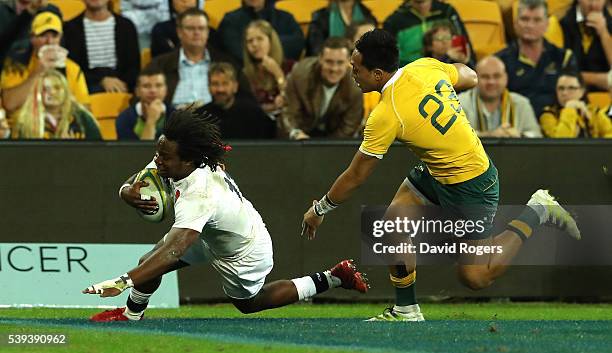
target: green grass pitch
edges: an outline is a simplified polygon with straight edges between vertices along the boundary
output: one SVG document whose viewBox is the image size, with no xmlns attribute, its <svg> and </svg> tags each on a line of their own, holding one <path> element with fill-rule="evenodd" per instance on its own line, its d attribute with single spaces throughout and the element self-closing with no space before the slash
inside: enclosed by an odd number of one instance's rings
<svg viewBox="0 0 612 353">
<path fill-rule="evenodd" d="M 300 304 L 252 315 L 242 315 L 230 305 L 183 306 L 179 309 L 154 309 L 147 312 L 147 319 L 136 323 L 90 323 L 86 318 L 99 310 L 87 309 L 0 309 L 0 352 L 148 352 L 227 352 L 231 353 L 286 352 L 290 353 L 333 352 L 391 352 L 438 353 L 509 352 L 550 353 L 612 352 L 612 304 L 512 303 L 487 303 L 483 304 L 426 304 L 420 305 L 428 321 L 420 323 L 368 323 L 361 320 L 378 313 L 385 307 L 381 304 L 358 304 L 342 305 Z M 7 334 L 33 334 L 37 333 L 60 333 L 68 336 L 68 343 L 62 346 L 42 345 L 7 345 Z"/>
</svg>

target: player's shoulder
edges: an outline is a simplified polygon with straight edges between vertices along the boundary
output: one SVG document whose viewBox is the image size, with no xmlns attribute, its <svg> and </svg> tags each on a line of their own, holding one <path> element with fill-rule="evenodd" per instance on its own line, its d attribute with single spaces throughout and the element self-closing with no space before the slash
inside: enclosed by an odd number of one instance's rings
<svg viewBox="0 0 612 353">
<path fill-rule="evenodd" d="M 411 71 L 418 70 L 434 70 L 445 67 L 450 64 L 444 63 L 434 58 L 428 57 L 424 57 L 413 61 L 405 66 L 406 69 Z"/>
<path fill-rule="evenodd" d="M 374 108 L 370 113 L 368 120 L 372 118 L 377 119 L 381 119 L 385 117 L 389 116 L 389 113 L 392 112 L 391 102 L 388 101 L 388 99 L 381 99 L 380 101 Z"/>
<path fill-rule="evenodd" d="M 207 167 L 201 168 L 196 168 L 190 175 L 185 178 L 174 182 L 175 188 L 180 190 L 181 193 L 186 196 L 189 195 L 204 195 L 208 194 L 209 185 L 211 184 L 212 175 L 212 171 Z"/>
<path fill-rule="evenodd" d="M 404 66 L 404 73 L 402 79 L 403 82 L 429 82 L 433 79 L 439 78 L 442 75 L 449 75 L 452 71 L 456 71 L 452 64 L 444 63 L 434 58 L 424 57 L 416 60 Z"/>
</svg>

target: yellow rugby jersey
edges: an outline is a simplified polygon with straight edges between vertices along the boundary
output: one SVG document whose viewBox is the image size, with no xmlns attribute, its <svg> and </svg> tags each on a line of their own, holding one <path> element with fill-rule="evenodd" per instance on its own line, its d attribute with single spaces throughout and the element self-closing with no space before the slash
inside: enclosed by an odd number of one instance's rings
<svg viewBox="0 0 612 353">
<path fill-rule="evenodd" d="M 453 65 L 443 63 L 433 58 L 422 58 L 411 63 L 398 70 L 394 76 L 383 87 L 381 101 L 371 113 L 366 123 L 363 141 L 360 147 L 362 153 L 380 158 L 386 153 L 389 147 L 396 139 L 404 143 L 426 164 L 431 175 L 442 184 L 454 184 L 469 180 L 485 172 L 489 166 L 489 160 L 479 139 L 470 124 L 459 102 L 453 86 L 458 81 L 458 71 Z"/>
</svg>

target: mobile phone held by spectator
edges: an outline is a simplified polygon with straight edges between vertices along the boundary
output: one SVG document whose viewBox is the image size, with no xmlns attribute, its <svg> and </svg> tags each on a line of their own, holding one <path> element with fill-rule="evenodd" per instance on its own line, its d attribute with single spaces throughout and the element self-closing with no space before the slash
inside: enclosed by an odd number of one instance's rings
<svg viewBox="0 0 612 353">
<path fill-rule="evenodd" d="M 467 40 L 465 36 L 463 35 L 454 35 L 451 42 L 451 46 L 455 48 L 460 48 L 462 52 L 466 55 L 467 55 Z"/>
</svg>

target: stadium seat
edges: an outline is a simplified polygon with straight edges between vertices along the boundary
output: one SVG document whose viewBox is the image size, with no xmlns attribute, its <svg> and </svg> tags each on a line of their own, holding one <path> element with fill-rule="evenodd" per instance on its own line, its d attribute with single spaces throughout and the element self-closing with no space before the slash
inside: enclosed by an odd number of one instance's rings
<svg viewBox="0 0 612 353">
<path fill-rule="evenodd" d="M 545 39 L 556 46 L 560 48 L 564 48 L 564 37 L 562 28 L 559 21 L 556 16 L 552 15 L 549 18 L 549 24 L 547 30 L 544 35 Z"/>
<path fill-rule="evenodd" d="M 114 13 L 119 14 L 121 13 L 121 0 L 112 0 L 110 1 L 111 5 L 111 9 Z"/>
<path fill-rule="evenodd" d="M 150 48 L 146 48 L 141 51 L 141 69 L 143 69 L 148 66 L 151 61 L 151 50 Z"/>
<path fill-rule="evenodd" d="M 241 0 L 207 0 L 204 5 L 204 9 L 207 14 L 209 18 L 209 27 L 217 29 L 224 15 L 228 12 L 235 10 L 241 6 Z"/>
<path fill-rule="evenodd" d="M 117 140 L 115 121 L 117 117 L 122 111 L 128 107 L 132 95 L 128 93 L 98 93 L 90 95 L 91 112 L 99 123 L 102 136 L 105 140 Z"/>
<path fill-rule="evenodd" d="M 558 18 L 562 18 L 571 6 L 573 2 L 573 0 L 547 0 L 548 10 L 549 15 L 553 15 L 557 17 Z"/>
<path fill-rule="evenodd" d="M 363 0 L 362 2 L 372 13 L 376 19 L 380 27 L 382 27 L 382 24 L 388 16 L 389 17 L 403 2 L 403 0 Z"/>
<path fill-rule="evenodd" d="M 307 35 L 307 31 L 312 17 L 312 13 L 317 10 L 328 6 L 329 1 L 325 0 L 285 0 L 283 1 L 278 1 L 276 4 L 276 8 L 280 10 L 286 11 L 292 14 L 300 26 L 304 34 Z"/>
<path fill-rule="evenodd" d="M 76 17 L 85 10 L 85 5 L 83 1 L 77 0 L 49 0 L 49 3 L 54 5 L 58 7 L 62 14 L 64 22 L 68 21 Z"/>
<path fill-rule="evenodd" d="M 494 52 L 492 48 L 502 48 L 506 46 L 504 26 L 499 5 L 495 1 L 477 0 L 448 0 L 447 2 L 453 6 L 459 14 L 465 26 L 468 33 L 474 50 L 477 56 L 477 59 Z"/>
<path fill-rule="evenodd" d="M 607 92 L 592 92 L 587 94 L 588 102 L 597 107 L 600 109 L 606 108 L 611 105 L 611 101 L 610 94 Z"/>
</svg>

